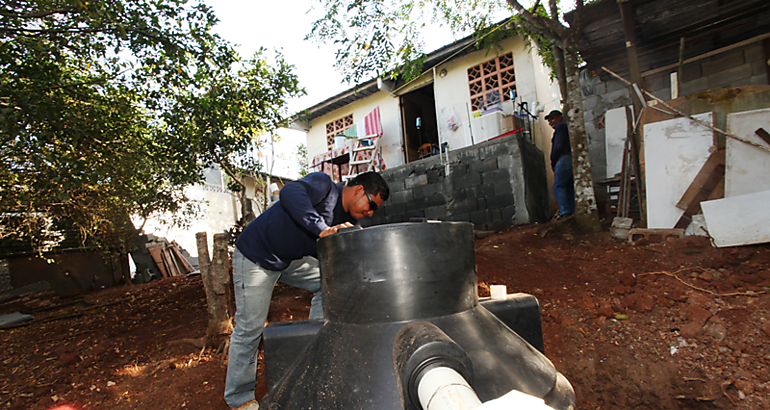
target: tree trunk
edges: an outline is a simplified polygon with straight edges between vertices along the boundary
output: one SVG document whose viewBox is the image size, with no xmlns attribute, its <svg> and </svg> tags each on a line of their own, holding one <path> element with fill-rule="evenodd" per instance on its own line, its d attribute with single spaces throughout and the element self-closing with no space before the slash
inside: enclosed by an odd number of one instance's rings
<svg viewBox="0 0 770 410">
<path fill-rule="evenodd" d="M 566 83 L 566 74 L 564 57 L 564 53 L 562 49 L 555 45 L 553 47 L 553 54 L 555 66 L 554 68 L 561 95 L 561 100 L 562 106 L 565 111 L 569 110 L 567 103 L 568 99 L 566 93 L 567 88 Z"/>
<path fill-rule="evenodd" d="M 214 239 L 214 259 L 210 263 L 207 241 L 205 232 L 196 233 L 199 266 L 206 295 L 209 321 L 208 321 L 205 344 L 212 347 L 220 346 L 233 329 L 231 318 L 230 304 L 228 296 L 231 292 L 229 271 L 230 261 L 225 234 L 215 234 Z"/>
<path fill-rule="evenodd" d="M 565 113 L 569 129 L 575 190 L 575 199 L 576 205 L 575 220 L 582 229 L 593 232 L 599 232 L 601 228 L 593 185 L 587 139 L 583 114 L 582 96 L 580 85 L 576 44 L 568 44 L 564 52 L 567 90 L 567 105 L 570 109 Z"/>
</svg>

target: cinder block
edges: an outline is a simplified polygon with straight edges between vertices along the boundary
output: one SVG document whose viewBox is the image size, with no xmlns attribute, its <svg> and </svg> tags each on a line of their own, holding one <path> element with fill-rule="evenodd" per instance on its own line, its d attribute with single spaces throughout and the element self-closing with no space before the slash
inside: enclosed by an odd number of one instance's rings
<svg viewBox="0 0 770 410">
<path fill-rule="evenodd" d="M 642 245 L 648 243 L 659 243 L 673 239 L 684 238 L 684 229 L 677 228 L 667 229 L 656 229 L 634 228 L 629 231 L 628 236 L 629 242 L 634 245 Z"/>
<path fill-rule="evenodd" d="M 759 74 L 761 75 L 756 75 L 751 77 L 750 81 L 750 85 L 765 85 L 770 84 L 770 80 L 769 82 L 768 79 L 767 74 Z"/>
<path fill-rule="evenodd" d="M 443 178 L 444 177 L 443 172 L 444 174 L 443 170 L 432 169 L 427 172 L 428 183 L 433 184 L 437 182 Z"/>
<path fill-rule="evenodd" d="M 486 185 L 486 184 L 479 187 L 480 189 L 480 196 L 483 197 L 489 197 L 494 196 L 496 191 L 496 187 L 491 185 Z"/>
<path fill-rule="evenodd" d="M 752 68 L 752 76 L 754 76 L 762 74 L 766 75 L 767 69 L 767 64 L 765 61 L 759 60 L 750 63 Z"/>
<path fill-rule="evenodd" d="M 619 106 L 624 105 L 624 102 L 630 100 L 629 93 L 628 89 L 625 88 L 609 92 L 602 95 L 602 101 L 610 104 L 614 106 L 616 105 Z"/>
<path fill-rule="evenodd" d="M 486 211 L 484 210 L 480 210 L 482 211 L 478 211 L 471 213 L 470 218 L 471 218 L 471 222 L 475 225 L 483 225 L 488 223 L 489 219 Z"/>
<path fill-rule="evenodd" d="M 465 200 L 454 203 L 451 210 L 453 214 L 469 214 L 469 213 L 477 210 L 477 203 L 475 198 L 466 198 Z"/>
<path fill-rule="evenodd" d="M 498 163 L 497 158 L 489 158 L 482 161 L 483 163 L 484 172 L 488 172 L 496 170 L 498 167 Z"/>
<path fill-rule="evenodd" d="M 412 211 L 424 209 L 429 207 L 430 203 L 429 198 L 424 197 L 422 198 L 414 199 L 406 203 L 406 209 L 407 213 Z"/>
<path fill-rule="evenodd" d="M 384 207 L 386 216 L 400 215 L 406 212 L 406 204 L 404 203 L 394 203 L 388 205 Z"/>
<path fill-rule="evenodd" d="M 694 80 L 683 83 L 680 92 L 682 96 L 696 93 L 704 91 L 709 89 L 709 84 L 708 77 L 701 77 Z"/>
<path fill-rule="evenodd" d="M 734 50 L 729 52 L 723 53 L 713 57 L 701 64 L 702 72 L 704 76 L 709 76 L 726 71 L 732 68 L 740 66 L 745 63 L 743 50 Z"/>
<path fill-rule="evenodd" d="M 440 206 L 444 206 L 447 202 L 446 198 L 444 195 L 440 194 L 436 194 L 430 197 L 429 198 L 429 204 L 431 207 Z"/>
<path fill-rule="evenodd" d="M 405 186 L 407 189 L 411 189 L 428 183 L 427 176 L 423 174 L 424 175 L 416 175 L 405 180 Z"/>
<path fill-rule="evenodd" d="M 735 87 L 737 86 L 748 85 L 751 77 L 751 66 L 748 64 L 745 64 L 714 74 L 708 76 L 709 88 Z"/>
<path fill-rule="evenodd" d="M 432 220 L 447 220 L 449 213 L 445 206 L 433 206 L 425 209 L 425 218 Z"/>
<path fill-rule="evenodd" d="M 392 204 L 399 203 L 404 203 L 413 200 L 412 190 L 403 190 L 396 192 L 392 192 L 389 198 L 388 202 Z"/>
<path fill-rule="evenodd" d="M 504 184 L 510 184 L 510 173 L 507 169 L 499 168 L 497 170 L 489 172 L 483 173 L 483 178 L 484 184 L 489 185 Z"/>
<path fill-rule="evenodd" d="M 766 58 L 764 52 L 761 42 L 757 42 L 752 44 L 748 45 L 743 49 L 745 61 L 748 63 L 756 62 L 757 61 L 764 62 Z"/>
<path fill-rule="evenodd" d="M 512 220 L 516 213 L 516 211 L 515 204 L 511 204 L 511 205 L 501 208 L 502 220 L 504 221 L 508 221 Z"/>
<path fill-rule="evenodd" d="M 597 106 L 600 101 L 600 99 L 599 95 L 590 95 L 592 96 L 585 97 L 583 100 L 583 109 L 587 112 L 592 110 Z"/>
<path fill-rule="evenodd" d="M 513 192 L 513 186 L 510 184 L 498 184 L 493 186 L 493 192 L 491 195 L 487 195 L 487 196 L 491 196 L 504 194 L 508 194 Z"/>
<path fill-rule="evenodd" d="M 514 204 L 514 198 L 512 193 L 508 194 L 497 195 L 493 197 L 487 199 L 487 208 L 494 209 L 503 208 L 510 205 Z"/>
<path fill-rule="evenodd" d="M 506 169 L 510 171 L 513 167 L 515 163 L 512 155 L 504 155 L 497 158 L 497 165 L 499 169 Z"/>
<path fill-rule="evenodd" d="M 683 73 L 681 79 L 682 83 L 694 80 L 703 76 L 700 62 L 695 62 L 688 64 L 684 65 L 683 69 Z"/>
</svg>

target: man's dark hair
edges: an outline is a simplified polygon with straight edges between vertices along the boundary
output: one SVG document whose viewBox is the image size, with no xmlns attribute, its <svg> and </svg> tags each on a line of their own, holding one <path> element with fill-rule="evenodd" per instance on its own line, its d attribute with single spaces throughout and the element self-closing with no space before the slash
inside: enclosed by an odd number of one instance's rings
<svg viewBox="0 0 770 410">
<path fill-rule="evenodd" d="M 383 201 L 387 200 L 389 196 L 389 188 L 387 183 L 381 175 L 372 171 L 360 174 L 348 182 L 347 186 L 352 186 L 361 185 L 370 195 L 375 196 L 379 195 Z"/>
</svg>

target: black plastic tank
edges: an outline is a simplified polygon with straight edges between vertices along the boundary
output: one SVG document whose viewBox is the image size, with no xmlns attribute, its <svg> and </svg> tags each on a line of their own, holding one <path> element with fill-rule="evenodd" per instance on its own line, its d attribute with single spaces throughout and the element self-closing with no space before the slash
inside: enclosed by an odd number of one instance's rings
<svg viewBox="0 0 770 410">
<path fill-rule="evenodd" d="M 492 304 L 494 309 L 486 309 L 478 299 L 472 224 L 457 222 L 391 224 L 347 231 L 321 239 L 318 243 L 325 317 L 322 321 L 283 322 L 266 327 L 264 337 L 268 392 L 260 404 L 260 409 L 339 409 L 416 410 L 421 408 L 414 394 L 415 384 L 424 369 L 437 365 L 451 366 L 467 380 L 482 402 L 498 398 L 514 389 L 543 399 L 554 409 L 573 409 L 575 398 L 571 385 L 542 353 L 542 338 L 537 303 L 533 296 L 520 294 Z M 512 329 L 518 327 L 530 334 L 527 341 Z"/>
</svg>

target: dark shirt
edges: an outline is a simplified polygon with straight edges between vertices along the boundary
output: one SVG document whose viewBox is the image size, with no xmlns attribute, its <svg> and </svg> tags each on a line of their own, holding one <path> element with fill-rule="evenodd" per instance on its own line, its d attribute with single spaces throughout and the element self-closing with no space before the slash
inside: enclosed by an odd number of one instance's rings
<svg viewBox="0 0 770 410">
<path fill-rule="evenodd" d="M 553 168 L 560 157 L 564 155 L 571 155 L 571 151 L 568 128 L 567 124 L 565 122 L 561 122 L 556 125 L 552 139 L 552 145 L 550 157 L 552 168 Z"/>
<path fill-rule="evenodd" d="M 328 175 L 317 172 L 287 184 L 280 190 L 280 200 L 261 214 L 245 228 L 236 241 L 236 246 L 246 258 L 266 269 L 278 271 L 285 269 L 292 261 L 307 256 L 317 257 L 317 240 L 323 229 L 346 222 L 357 222 L 342 206 L 342 188 L 334 183 Z"/>
</svg>

